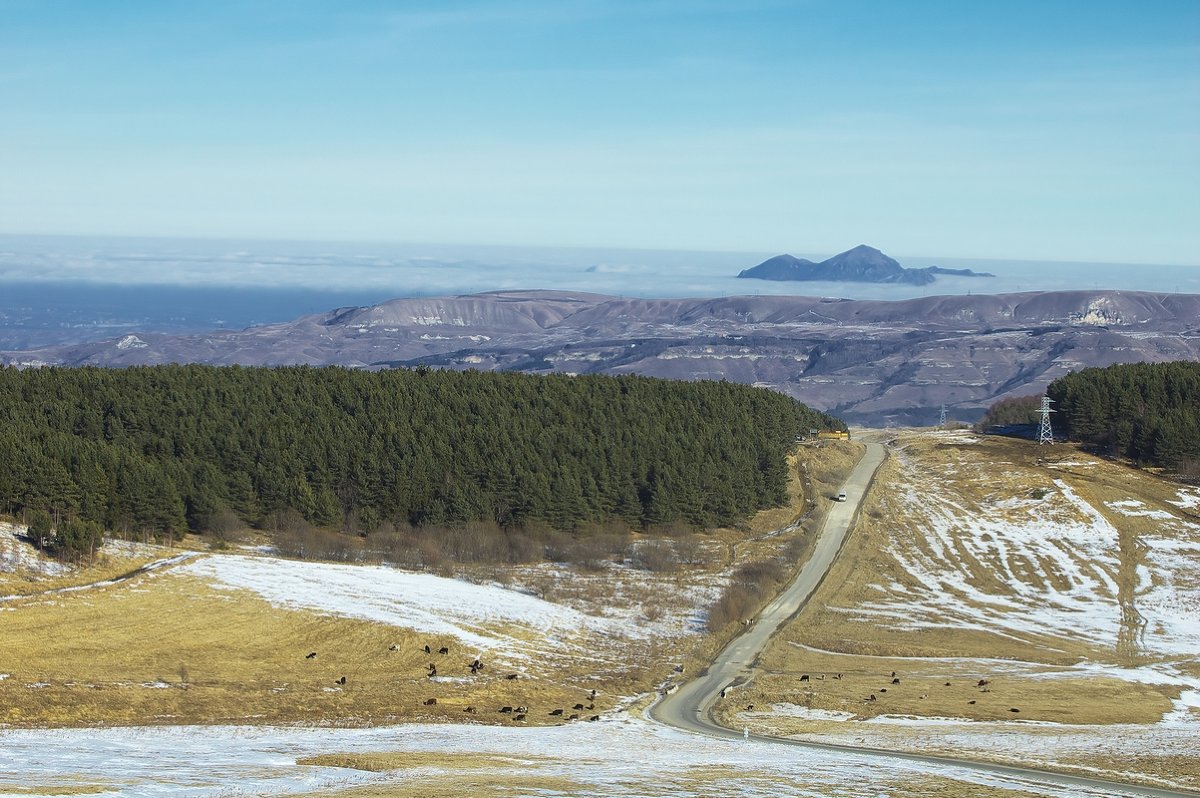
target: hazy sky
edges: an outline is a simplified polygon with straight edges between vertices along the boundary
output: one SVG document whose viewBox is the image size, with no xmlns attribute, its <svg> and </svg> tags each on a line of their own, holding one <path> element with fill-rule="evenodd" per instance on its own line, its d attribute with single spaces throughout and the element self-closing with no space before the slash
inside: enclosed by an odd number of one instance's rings
<svg viewBox="0 0 1200 798">
<path fill-rule="evenodd" d="M 775 2 L 497 0 L 493 2 L 66 0 L 0 0 L 0 232 L 407 241 L 753 251 L 836 252 L 865 241 L 891 254 L 1200 264 L 1200 1 L 846 0 Z"/>
</svg>

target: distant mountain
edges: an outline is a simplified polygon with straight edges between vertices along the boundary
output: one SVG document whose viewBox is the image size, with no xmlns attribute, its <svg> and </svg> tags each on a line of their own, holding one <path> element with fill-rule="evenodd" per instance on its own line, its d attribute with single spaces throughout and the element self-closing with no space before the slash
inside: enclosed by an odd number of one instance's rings
<svg viewBox="0 0 1200 798">
<path fill-rule="evenodd" d="M 1200 360 L 1200 295 L 1115 291 L 1078 291 L 932 296 L 900 301 L 850 300 L 790 296 L 740 296 L 705 299 L 629 299 L 577 292 L 511 291 L 458 296 L 397 299 L 365 307 L 346 307 L 280 324 L 186 335 L 139 332 L 99 342 L 0 353 L 0 365 L 129 365 L 180 362 L 257 365 L 336 364 L 354 368 L 417 367 L 571 373 L 634 373 L 685 380 L 725 380 L 770 387 L 858 424 L 934 423 L 944 402 L 955 419 L 974 421 L 998 398 L 1041 392 L 1050 381 L 1083 367 L 1145 361 Z"/>
<path fill-rule="evenodd" d="M 749 278 L 779 281 L 815 281 L 926 284 L 934 282 L 936 274 L 977 277 L 990 277 L 995 275 L 975 272 L 969 269 L 947 269 L 935 266 L 919 269 L 902 267 L 896 260 L 869 246 L 861 245 L 819 263 L 785 254 L 776 256 L 738 274 L 738 278 Z"/>
</svg>

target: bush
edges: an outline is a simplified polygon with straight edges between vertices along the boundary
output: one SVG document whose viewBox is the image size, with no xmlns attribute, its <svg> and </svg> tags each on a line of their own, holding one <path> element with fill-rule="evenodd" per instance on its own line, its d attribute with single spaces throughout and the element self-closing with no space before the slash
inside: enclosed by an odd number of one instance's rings
<svg viewBox="0 0 1200 798">
<path fill-rule="evenodd" d="M 710 631 L 717 631 L 731 623 L 749 621 L 763 604 L 772 596 L 787 577 L 787 571 L 778 560 L 765 560 L 748 563 L 737 570 L 722 596 L 709 608 L 707 625 Z"/>
<path fill-rule="evenodd" d="M 632 565 L 637 568 L 656 573 L 674 572 L 680 568 L 681 562 L 677 549 L 672 541 L 662 540 L 652 540 L 633 544 L 629 548 L 629 558 Z"/>
<path fill-rule="evenodd" d="M 200 531 L 209 535 L 216 541 L 227 542 L 237 540 L 240 532 L 244 529 L 245 525 L 237 514 L 230 507 L 221 506 L 205 518 Z"/>
</svg>

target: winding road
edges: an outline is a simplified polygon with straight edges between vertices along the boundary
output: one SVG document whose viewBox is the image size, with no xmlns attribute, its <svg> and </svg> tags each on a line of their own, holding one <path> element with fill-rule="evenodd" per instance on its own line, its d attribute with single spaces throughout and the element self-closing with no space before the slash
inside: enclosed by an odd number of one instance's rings
<svg viewBox="0 0 1200 798">
<path fill-rule="evenodd" d="M 763 610 L 746 630 L 728 644 L 699 676 L 656 702 L 648 711 L 649 716 L 664 724 L 690 732 L 725 738 L 746 738 L 752 741 L 930 764 L 1007 776 L 1058 788 L 1086 788 L 1093 794 L 1150 798 L 1197 798 L 1200 793 L 1150 787 L 1061 774 L 1049 771 L 962 759 L 873 748 L 811 742 L 740 732 L 718 725 L 712 718 L 712 710 L 724 690 L 744 683 L 752 677 L 755 662 L 774 634 L 801 610 L 827 574 L 852 527 L 859 508 L 877 470 L 886 457 L 886 448 L 877 442 L 866 441 L 866 452 L 843 485 L 847 500 L 831 506 L 812 554 L 793 581 Z"/>
</svg>

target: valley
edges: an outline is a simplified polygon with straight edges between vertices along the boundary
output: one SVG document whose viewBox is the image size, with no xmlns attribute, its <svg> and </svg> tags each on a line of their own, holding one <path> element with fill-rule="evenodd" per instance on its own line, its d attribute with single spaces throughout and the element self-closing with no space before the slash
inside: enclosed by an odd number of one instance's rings
<svg viewBox="0 0 1200 798">
<path fill-rule="evenodd" d="M 710 739 L 662 727 L 643 714 L 657 693 L 696 674 L 739 627 L 709 633 L 703 617 L 739 562 L 782 556 L 804 561 L 861 444 L 800 445 L 790 465 L 789 506 L 758 514 L 749 525 L 699 535 L 704 564 L 656 574 L 614 560 L 595 570 L 555 564 L 415 573 L 377 566 L 280 560 L 251 541 L 239 549 L 209 552 L 198 538 L 175 550 L 113 541 L 95 572 L 64 572 L 44 564 L 6 527 L 0 703 L 5 712 L 0 744 L 21 766 L 0 778 L 0 794 L 140 794 L 156 785 L 189 785 L 180 795 L 216 795 L 232 786 L 267 794 L 458 795 L 481 783 L 516 794 L 670 795 L 685 791 L 739 795 L 929 795 L 1005 796 L 1113 794 L 950 764 L 894 760 L 845 750 L 785 749 L 760 740 Z M 1200 725 L 1200 632 L 1195 625 L 1200 587 L 1200 493 L 1062 445 L 1051 447 L 955 432 L 869 432 L 888 452 L 833 569 L 802 612 L 783 627 L 755 663 L 748 680 L 719 702 L 714 714 L 724 725 L 772 737 L 1029 766 L 1186 791 L 1200 778 L 1191 744 Z M 111 577 L 169 557 L 171 563 L 115 583 Z M 478 657 L 487 666 L 477 675 L 467 666 Z"/>
</svg>

